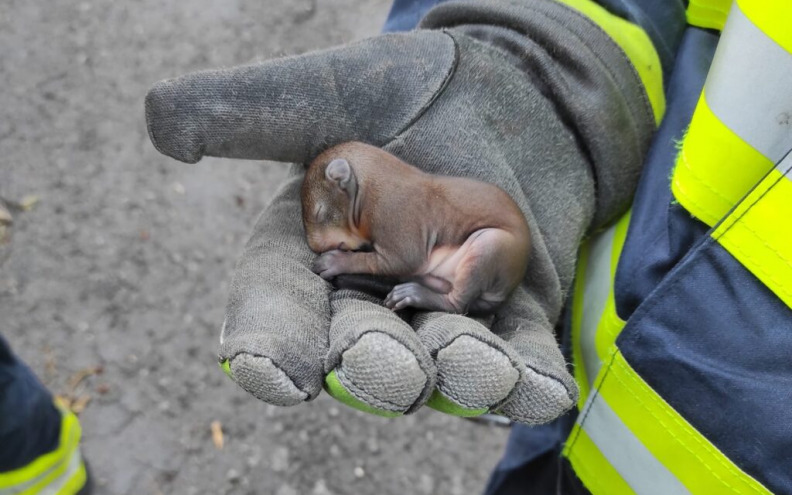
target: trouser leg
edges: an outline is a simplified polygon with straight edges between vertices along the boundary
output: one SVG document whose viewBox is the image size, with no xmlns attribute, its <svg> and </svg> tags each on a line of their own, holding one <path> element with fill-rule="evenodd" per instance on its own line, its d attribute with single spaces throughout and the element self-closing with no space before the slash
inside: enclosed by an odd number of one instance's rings
<svg viewBox="0 0 792 495">
<path fill-rule="evenodd" d="M 7 341 L 0 335 L 0 473 L 15 470 L 27 465 L 40 456 L 56 449 L 58 445 L 62 416 L 59 410 L 54 405 L 52 396 L 24 363 L 12 353 Z"/>
</svg>

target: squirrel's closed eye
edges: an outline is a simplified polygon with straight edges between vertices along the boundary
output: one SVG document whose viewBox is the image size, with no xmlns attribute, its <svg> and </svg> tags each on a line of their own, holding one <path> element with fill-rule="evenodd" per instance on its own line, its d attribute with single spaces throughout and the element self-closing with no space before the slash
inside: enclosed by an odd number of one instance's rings
<svg viewBox="0 0 792 495">
<path fill-rule="evenodd" d="M 326 209 L 324 205 L 320 204 L 315 207 L 314 214 L 315 221 L 321 224 L 324 220 Z"/>
</svg>

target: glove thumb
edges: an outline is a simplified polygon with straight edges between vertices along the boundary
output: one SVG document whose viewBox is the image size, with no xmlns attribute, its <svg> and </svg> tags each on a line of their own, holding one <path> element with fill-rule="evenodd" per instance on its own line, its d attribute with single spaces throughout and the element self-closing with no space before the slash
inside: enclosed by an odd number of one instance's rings
<svg viewBox="0 0 792 495">
<path fill-rule="evenodd" d="M 450 36 L 438 31 L 418 31 L 410 33 L 380 36 L 346 46 L 234 68 L 197 72 L 155 84 L 146 96 L 145 107 L 149 135 L 155 147 L 164 154 L 184 162 L 195 163 L 205 155 L 223 157 L 305 163 L 329 146 L 345 141 L 358 140 L 381 146 L 392 139 L 415 120 L 430 104 L 452 73 L 455 62 L 455 46 Z"/>
</svg>

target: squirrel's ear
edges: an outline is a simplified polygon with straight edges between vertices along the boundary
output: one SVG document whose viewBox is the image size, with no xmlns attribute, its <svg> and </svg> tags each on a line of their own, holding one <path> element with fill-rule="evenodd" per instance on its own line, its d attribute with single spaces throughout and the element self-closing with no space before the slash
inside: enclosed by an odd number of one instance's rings
<svg viewBox="0 0 792 495">
<path fill-rule="evenodd" d="M 327 166 L 325 172 L 327 179 L 335 183 L 343 190 L 347 191 L 352 187 L 354 187 L 354 176 L 350 164 L 344 159 L 333 159 Z"/>
<path fill-rule="evenodd" d="M 327 166 L 325 172 L 327 179 L 339 183 L 341 183 L 349 180 L 352 174 L 351 168 L 348 162 L 344 159 L 333 159 Z"/>
</svg>

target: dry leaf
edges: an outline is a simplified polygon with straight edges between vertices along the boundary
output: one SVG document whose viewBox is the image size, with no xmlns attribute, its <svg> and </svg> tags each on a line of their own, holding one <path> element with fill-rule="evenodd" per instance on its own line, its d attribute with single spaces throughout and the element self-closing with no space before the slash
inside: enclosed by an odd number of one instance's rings
<svg viewBox="0 0 792 495">
<path fill-rule="evenodd" d="M 75 399 L 72 403 L 70 408 L 74 413 L 79 415 L 86 407 L 92 398 L 90 395 L 85 394 Z"/>
<path fill-rule="evenodd" d="M 70 378 L 69 383 L 69 387 L 72 393 L 73 393 L 79 384 L 86 378 L 90 376 L 102 373 L 103 369 L 103 366 L 99 365 L 98 366 L 90 367 L 82 369 L 78 371 Z"/>
<path fill-rule="evenodd" d="M 2 201 L 0 201 L 0 226 L 7 226 L 13 224 L 13 219 L 9 211 L 4 205 Z"/>
<path fill-rule="evenodd" d="M 80 413 L 84 411 L 88 404 L 92 399 L 91 395 L 85 394 L 78 397 L 73 397 L 66 395 L 56 395 L 55 398 L 56 403 L 65 409 L 69 410 L 74 413 L 79 415 Z"/>
<path fill-rule="evenodd" d="M 32 210 L 39 201 L 39 196 L 30 194 L 25 196 L 19 201 L 17 205 L 21 211 L 28 211 Z"/>
<path fill-rule="evenodd" d="M 218 450 L 222 450 L 224 445 L 224 435 L 222 430 L 222 426 L 220 422 L 216 420 L 211 423 L 210 428 L 211 426 L 212 440 L 214 445 Z"/>
<path fill-rule="evenodd" d="M 57 373 L 57 366 L 56 359 L 55 355 L 53 351 L 49 346 L 44 346 L 43 353 L 45 357 L 45 373 L 48 378 L 54 377 Z"/>
<path fill-rule="evenodd" d="M 13 222 L 12 216 L 1 199 L 0 200 L 0 245 L 4 244 L 10 241 L 10 227 Z"/>
</svg>

